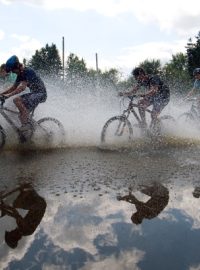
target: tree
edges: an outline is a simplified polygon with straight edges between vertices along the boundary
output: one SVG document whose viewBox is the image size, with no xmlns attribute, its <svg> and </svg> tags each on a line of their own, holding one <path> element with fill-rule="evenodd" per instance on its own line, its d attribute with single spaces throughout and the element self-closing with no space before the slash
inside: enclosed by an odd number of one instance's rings
<svg viewBox="0 0 200 270">
<path fill-rule="evenodd" d="M 66 72 L 67 76 L 74 77 L 79 77 L 85 75 L 87 73 L 87 69 L 85 61 L 82 59 L 84 58 L 80 59 L 75 54 L 71 53 L 70 54 L 68 57 L 66 68 Z"/>
<path fill-rule="evenodd" d="M 30 66 L 39 72 L 41 75 L 51 77 L 56 77 L 60 76 L 61 70 L 62 70 L 61 59 L 59 55 L 58 50 L 56 47 L 56 45 L 52 43 L 52 44 L 50 47 L 47 43 L 45 47 L 44 47 L 39 50 L 36 50 L 35 55 L 34 54 L 29 62 L 29 66 Z"/>
<path fill-rule="evenodd" d="M 154 60 L 156 59 L 148 60 L 148 59 L 144 61 L 139 64 L 139 67 L 141 67 L 145 70 L 147 74 L 159 74 L 161 71 L 161 64 L 160 60 Z"/>
<path fill-rule="evenodd" d="M 183 79 L 188 79 L 188 74 L 187 67 L 188 69 L 187 62 L 187 57 L 185 54 L 181 53 L 177 53 L 176 55 L 172 55 L 172 60 L 164 66 L 163 70 L 166 76 L 168 77 L 177 78 L 175 79 L 180 79 L 185 80 Z"/>
<path fill-rule="evenodd" d="M 190 78 L 188 71 L 187 55 L 186 55 L 182 53 L 178 53 L 174 55 L 172 55 L 172 58 L 168 64 L 167 62 L 163 68 L 163 75 L 170 86 L 170 87 L 174 93 L 177 92 L 181 93 L 182 92 L 188 91 L 189 88 L 191 83 Z"/>
<path fill-rule="evenodd" d="M 187 51 L 188 69 L 190 76 L 192 77 L 193 70 L 197 67 L 200 67 L 200 31 L 196 37 L 196 43 L 192 42 L 192 41 L 191 37 L 188 42 L 186 47 Z"/>
<path fill-rule="evenodd" d="M 119 81 L 119 77 L 120 75 L 118 70 L 113 68 L 112 68 L 104 72 L 99 71 L 101 72 L 99 72 L 99 76 L 102 86 L 116 87 L 114 88 L 116 88 Z"/>
</svg>

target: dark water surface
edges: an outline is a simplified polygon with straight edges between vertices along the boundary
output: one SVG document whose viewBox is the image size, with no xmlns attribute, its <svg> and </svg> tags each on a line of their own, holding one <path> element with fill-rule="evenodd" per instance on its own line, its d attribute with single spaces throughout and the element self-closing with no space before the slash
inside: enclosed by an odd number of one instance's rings
<svg viewBox="0 0 200 270">
<path fill-rule="evenodd" d="M 200 146 L 174 145 L 169 147 L 163 147 L 139 149 L 107 151 L 96 148 L 79 148 L 50 151 L 1 152 L 0 157 L 0 195 L 3 200 L 1 204 L 0 233 L 0 269 L 78 269 L 85 270 L 96 269 L 125 270 L 139 269 L 158 270 L 156 269 L 195 270 L 200 269 L 200 197 Z"/>
</svg>

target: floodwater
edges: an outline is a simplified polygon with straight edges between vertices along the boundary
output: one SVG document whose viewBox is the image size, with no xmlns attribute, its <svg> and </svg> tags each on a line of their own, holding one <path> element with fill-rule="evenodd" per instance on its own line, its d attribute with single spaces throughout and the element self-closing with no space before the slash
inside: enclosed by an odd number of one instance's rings
<svg viewBox="0 0 200 270">
<path fill-rule="evenodd" d="M 200 151 L 199 130 L 184 126 L 176 126 L 174 131 L 170 130 L 171 134 L 160 140 L 146 140 L 142 138 L 128 145 L 103 148 L 99 147 L 100 134 L 103 125 L 108 118 L 119 113 L 119 107 L 115 101 L 103 93 L 103 96 L 86 95 L 77 98 L 67 97 L 66 102 L 58 102 L 58 97 L 54 96 L 44 108 L 41 114 L 35 117 L 52 116 L 58 118 L 64 125 L 67 132 L 66 143 L 63 148 L 47 148 L 29 149 L 17 145 L 11 130 L 7 128 L 10 137 L 5 148 L 0 154 L 0 216 L 0 269 L 69 270 L 96 270 L 100 269 L 123 270 L 200 270 Z M 173 116 L 181 113 L 177 107 L 169 105 L 167 109 Z M 58 106 L 53 104 L 63 104 Z"/>
<path fill-rule="evenodd" d="M 200 171 L 200 145 L 177 144 L 173 142 L 169 145 L 161 144 L 155 147 L 150 146 L 140 149 L 121 149 L 110 151 L 96 147 L 70 148 L 45 151 L 3 151 L 0 156 L 0 179 L 1 195 L 4 200 L 4 209 L 8 205 L 13 206 L 5 210 L 0 220 L 0 269 L 113 269 L 167 269 L 194 270 L 200 268 L 200 198 L 200 183 L 199 179 Z M 13 209 L 17 210 L 22 219 L 18 217 Z"/>
</svg>

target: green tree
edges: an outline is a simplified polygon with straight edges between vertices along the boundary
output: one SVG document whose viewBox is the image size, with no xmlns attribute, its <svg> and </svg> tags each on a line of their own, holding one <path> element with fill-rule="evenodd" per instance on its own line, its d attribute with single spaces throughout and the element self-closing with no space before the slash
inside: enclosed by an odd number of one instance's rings
<svg viewBox="0 0 200 270">
<path fill-rule="evenodd" d="M 87 69 L 85 61 L 82 59 L 78 59 L 80 58 L 76 55 L 72 53 L 71 52 L 67 59 L 65 71 L 65 86 L 72 91 L 76 91 L 78 90 L 79 92 L 83 90 L 85 85 L 86 85 L 87 76 Z"/>
<path fill-rule="evenodd" d="M 51 77 L 59 77 L 61 73 L 62 68 L 61 61 L 58 50 L 55 44 L 51 43 L 53 44 L 49 46 L 47 43 L 45 47 L 44 47 L 39 50 L 36 50 L 35 54 L 32 57 L 29 62 L 29 66 L 38 71 L 41 75 Z"/>
<path fill-rule="evenodd" d="M 170 86 L 170 89 L 171 87 L 173 93 L 181 93 L 187 91 L 191 86 L 191 82 L 190 77 L 188 72 L 188 68 L 187 55 L 182 53 L 178 53 L 174 55 L 172 55 L 172 59 L 171 59 L 168 64 L 167 62 L 163 68 L 163 75 L 166 80 Z"/>
<path fill-rule="evenodd" d="M 176 53 L 178 54 L 172 55 L 172 58 L 169 63 L 166 63 L 163 69 L 164 72 L 167 77 L 175 78 L 181 80 L 188 79 L 188 72 L 187 57 L 185 54 L 181 53 Z"/>
<path fill-rule="evenodd" d="M 192 78 L 192 75 L 194 68 L 199 67 L 200 67 L 200 31 L 197 36 L 194 38 L 196 38 L 196 42 L 192 42 L 192 41 L 191 37 L 188 42 L 186 47 L 187 51 L 188 69 L 190 75 Z"/>
<path fill-rule="evenodd" d="M 139 64 L 139 67 L 141 67 L 145 70 L 147 74 L 159 74 L 161 71 L 161 64 L 160 60 L 154 60 L 156 59 L 148 60 L 148 59 L 144 61 Z"/>
<path fill-rule="evenodd" d="M 99 74 L 100 79 L 102 86 L 107 86 L 114 87 L 116 88 L 119 81 L 120 74 L 118 70 L 113 68 L 110 69 L 104 72 L 100 71 Z"/>
<path fill-rule="evenodd" d="M 73 78 L 79 77 L 85 75 L 87 73 L 87 69 L 85 61 L 83 59 L 79 59 L 79 57 L 72 53 L 71 52 L 69 56 L 68 56 L 66 68 L 66 75 L 69 76 Z"/>
</svg>

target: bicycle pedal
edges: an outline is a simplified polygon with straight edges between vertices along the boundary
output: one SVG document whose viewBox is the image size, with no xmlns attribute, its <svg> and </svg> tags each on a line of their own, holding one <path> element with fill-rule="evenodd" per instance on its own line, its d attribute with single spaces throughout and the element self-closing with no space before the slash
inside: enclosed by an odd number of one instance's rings
<svg viewBox="0 0 200 270">
<path fill-rule="evenodd" d="M 20 134 L 19 139 L 21 143 L 26 143 L 28 141 L 26 137 L 22 134 Z"/>
<path fill-rule="evenodd" d="M 33 128 L 32 124 L 28 123 L 26 124 L 21 126 L 20 129 L 21 132 L 25 132 L 28 131 L 33 130 Z"/>
</svg>

